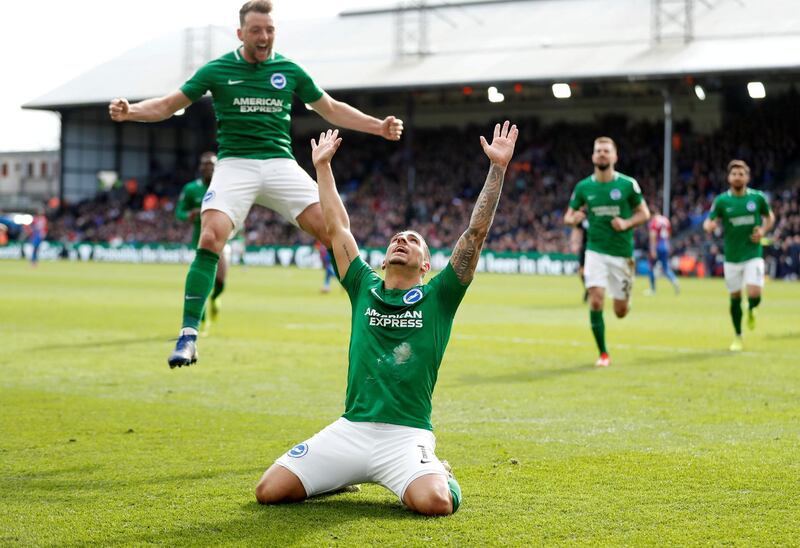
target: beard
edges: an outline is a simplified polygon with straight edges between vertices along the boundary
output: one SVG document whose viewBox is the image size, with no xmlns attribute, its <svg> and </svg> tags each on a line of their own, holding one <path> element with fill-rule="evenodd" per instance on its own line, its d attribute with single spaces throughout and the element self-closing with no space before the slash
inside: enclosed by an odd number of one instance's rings
<svg viewBox="0 0 800 548">
<path fill-rule="evenodd" d="M 608 170 L 611 164 L 608 162 L 604 163 L 595 163 L 594 166 L 602 171 Z"/>
</svg>

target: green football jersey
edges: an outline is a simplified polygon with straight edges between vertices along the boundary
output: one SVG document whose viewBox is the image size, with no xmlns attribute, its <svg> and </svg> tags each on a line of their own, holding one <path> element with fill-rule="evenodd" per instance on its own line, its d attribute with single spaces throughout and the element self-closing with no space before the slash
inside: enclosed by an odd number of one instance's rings
<svg viewBox="0 0 800 548">
<path fill-rule="evenodd" d="M 632 217 L 634 209 L 643 202 L 641 190 L 636 180 L 619 172 L 615 172 L 614 180 L 607 182 L 598 182 L 593 175 L 580 181 L 576 186 L 568 206 L 575 210 L 587 205 L 588 232 L 587 249 L 600 253 L 615 256 L 629 258 L 633 256 L 633 228 L 618 232 L 612 227 L 611 222 L 614 217 L 628 219 Z"/>
<path fill-rule="evenodd" d="M 429 282 L 410 289 L 385 289 L 383 279 L 358 256 L 350 265 L 342 282 L 351 300 L 352 313 L 348 376 L 344 418 L 357 422 L 381 422 L 431 430 L 432 396 L 456 311 L 468 287 L 460 282 L 450 264 Z"/>
<path fill-rule="evenodd" d="M 202 97 L 207 91 L 211 91 L 217 122 L 217 137 L 219 145 L 218 158 L 233 157 L 253 159 L 293 158 L 290 133 L 292 99 L 294 93 L 305 103 L 316 102 L 324 93 L 298 64 L 276 53 L 264 63 L 247 63 L 238 49 L 204 65 L 179 89 L 193 102 Z"/>
<path fill-rule="evenodd" d="M 178 200 L 175 210 L 175 215 L 178 220 L 184 221 L 188 220 L 190 211 L 201 207 L 203 198 L 209 187 L 199 178 L 184 185 Z M 199 240 L 201 223 L 201 216 L 197 215 L 193 221 L 193 225 L 192 246 L 196 248 Z"/>
<path fill-rule="evenodd" d="M 724 234 L 724 254 L 726 262 L 739 263 L 755 258 L 762 258 L 762 247 L 760 243 L 755 243 L 750 240 L 754 227 L 762 225 L 762 216 L 768 216 L 771 210 L 765 195 L 760 191 L 747 188 L 743 196 L 735 196 L 730 190 L 718 196 L 714 201 L 709 215 L 711 219 L 722 219 Z"/>
</svg>

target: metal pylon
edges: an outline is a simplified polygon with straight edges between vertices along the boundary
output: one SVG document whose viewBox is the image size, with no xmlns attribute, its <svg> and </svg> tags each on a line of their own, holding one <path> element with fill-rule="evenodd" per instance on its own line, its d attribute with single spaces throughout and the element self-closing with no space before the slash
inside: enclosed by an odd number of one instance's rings
<svg viewBox="0 0 800 548">
<path fill-rule="evenodd" d="M 694 35 L 694 6 L 695 0 L 651 0 L 652 11 L 651 34 L 652 41 L 657 44 L 667 39 L 679 39 L 686 43 L 690 42 Z"/>
<path fill-rule="evenodd" d="M 395 13 L 395 59 L 400 60 L 408 60 L 425 56 L 430 52 L 429 43 L 428 9 L 426 9 L 426 0 L 403 0 L 399 4 Z"/>
</svg>

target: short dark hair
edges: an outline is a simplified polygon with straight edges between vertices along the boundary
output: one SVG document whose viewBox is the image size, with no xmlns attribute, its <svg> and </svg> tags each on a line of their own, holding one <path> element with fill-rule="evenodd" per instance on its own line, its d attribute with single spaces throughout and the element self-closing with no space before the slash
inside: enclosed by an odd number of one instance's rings
<svg viewBox="0 0 800 548">
<path fill-rule="evenodd" d="M 750 169 L 748 165 L 745 161 L 738 159 L 734 159 L 729 162 L 727 169 L 728 174 L 735 168 L 740 168 L 744 170 L 749 176 L 750 172 Z"/>
<path fill-rule="evenodd" d="M 245 18 L 247 13 L 254 12 L 265 14 L 270 14 L 273 7 L 271 0 L 250 0 L 242 6 L 239 12 L 240 26 L 243 27 L 245 23 Z"/>
</svg>

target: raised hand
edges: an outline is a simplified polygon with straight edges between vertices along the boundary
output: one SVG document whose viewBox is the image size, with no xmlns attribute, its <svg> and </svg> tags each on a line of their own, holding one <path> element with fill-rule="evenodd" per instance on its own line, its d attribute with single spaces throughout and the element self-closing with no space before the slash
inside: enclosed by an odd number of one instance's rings
<svg viewBox="0 0 800 548">
<path fill-rule="evenodd" d="M 109 114 L 112 120 L 118 122 L 126 121 L 130 106 L 126 98 L 114 98 L 109 104 Z"/>
<path fill-rule="evenodd" d="M 491 144 L 490 145 L 482 135 L 480 138 L 480 142 L 485 153 L 492 163 L 506 168 L 513 154 L 515 145 L 518 135 L 518 130 L 516 125 L 511 125 L 509 121 L 505 121 L 502 126 L 500 124 L 496 124 Z"/>
<path fill-rule="evenodd" d="M 311 138 L 312 156 L 312 160 L 315 166 L 329 163 L 341 144 L 342 139 L 338 137 L 338 130 L 331 130 L 321 133 L 318 142 Z"/>
<path fill-rule="evenodd" d="M 403 121 L 395 116 L 389 116 L 381 122 L 381 136 L 388 140 L 396 141 L 400 139 L 403 131 Z"/>
</svg>

